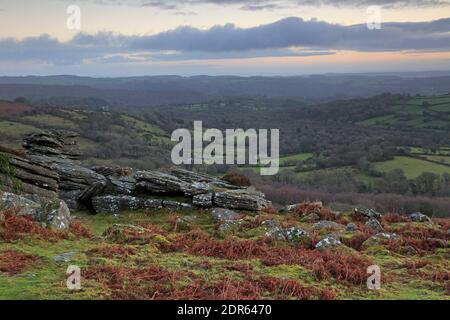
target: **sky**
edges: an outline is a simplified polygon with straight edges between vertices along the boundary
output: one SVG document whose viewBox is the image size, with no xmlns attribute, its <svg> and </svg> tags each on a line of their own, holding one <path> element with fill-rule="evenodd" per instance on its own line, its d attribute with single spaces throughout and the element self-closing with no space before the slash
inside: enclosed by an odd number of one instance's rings
<svg viewBox="0 0 450 320">
<path fill-rule="evenodd" d="M 105 77 L 159 75 L 258 75 L 283 76 L 331 73 L 389 72 L 450 70 L 450 0 L 249 0 L 77 0 L 0 0 L 0 75 L 18 76 L 68 74 Z"/>
</svg>

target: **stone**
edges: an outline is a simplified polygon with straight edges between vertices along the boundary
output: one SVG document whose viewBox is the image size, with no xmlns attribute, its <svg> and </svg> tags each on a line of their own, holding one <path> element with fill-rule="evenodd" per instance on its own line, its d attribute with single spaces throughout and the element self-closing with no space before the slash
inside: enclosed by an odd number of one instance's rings
<svg viewBox="0 0 450 320">
<path fill-rule="evenodd" d="M 259 211 L 269 207 L 271 205 L 270 201 L 266 200 L 264 194 L 246 189 L 244 190 L 232 190 L 215 193 L 214 197 L 213 202 L 215 206 L 224 208 L 241 210 L 254 211 Z"/>
<path fill-rule="evenodd" d="M 48 165 L 36 162 L 31 159 L 26 155 L 19 156 L 17 152 L 4 147 L 0 147 L 0 190 L 21 194 L 34 194 L 48 198 L 57 198 L 57 194 L 59 181 L 59 175 L 51 170 L 51 169 Z"/>
<path fill-rule="evenodd" d="M 400 238 L 397 234 L 393 233 L 389 233 L 384 232 L 380 233 L 379 233 L 371 237 L 363 243 L 363 246 L 367 247 L 368 246 L 374 245 L 378 245 L 383 241 L 394 241 L 399 239 Z"/>
<path fill-rule="evenodd" d="M 189 189 L 190 184 L 174 176 L 164 173 L 156 171 L 139 171 L 135 173 L 135 178 L 137 182 L 136 186 L 138 190 L 147 194 L 160 194 L 179 195 L 183 195 L 187 189 Z"/>
<path fill-rule="evenodd" d="M 162 206 L 165 208 L 176 210 L 187 210 L 192 209 L 192 206 L 190 204 L 176 201 L 164 200 L 162 202 Z"/>
<path fill-rule="evenodd" d="M 359 214 L 369 219 L 372 218 L 378 219 L 379 218 L 383 215 L 382 214 L 373 209 L 372 209 L 365 207 L 362 206 L 355 208 L 354 211 L 355 214 Z"/>
<path fill-rule="evenodd" d="M 365 226 L 370 229 L 375 230 L 380 232 L 384 230 L 384 229 L 381 224 L 378 220 L 374 218 L 370 218 L 366 223 Z"/>
<path fill-rule="evenodd" d="M 240 216 L 240 214 L 228 209 L 220 208 L 213 208 L 211 212 L 212 217 L 215 222 L 227 221 L 234 220 L 238 219 Z"/>
<path fill-rule="evenodd" d="M 313 225 L 313 229 L 318 230 L 328 229 L 333 230 L 341 230 L 345 229 L 345 226 L 341 224 L 331 221 L 323 220 L 318 222 Z"/>
<path fill-rule="evenodd" d="M 209 187 L 207 188 L 231 189 L 242 189 L 241 187 L 235 186 L 225 181 L 211 176 L 206 174 L 190 171 L 175 167 L 170 169 L 170 174 L 177 177 L 181 180 L 191 184 L 198 183 L 203 183 Z"/>
<path fill-rule="evenodd" d="M 146 199 L 130 196 L 123 195 L 121 196 L 108 196 L 94 197 L 92 200 L 93 207 L 96 213 L 117 213 L 125 211 L 131 211 L 151 209 L 159 209 L 163 207 L 162 200 L 152 199 Z"/>
<path fill-rule="evenodd" d="M 108 180 L 107 189 L 107 193 L 114 195 L 132 195 L 135 191 L 136 180 L 134 176 L 134 172 L 132 168 L 122 167 L 95 166 L 94 166 L 90 169 L 97 173 L 102 175 Z"/>
<path fill-rule="evenodd" d="M 305 216 L 300 219 L 301 222 L 305 222 L 309 223 L 318 221 L 319 219 L 320 221 L 320 216 L 313 212 Z"/>
<path fill-rule="evenodd" d="M 194 222 L 195 223 L 197 219 L 197 216 L 184 216 L 182 217 L 177 217 L 176 221 L 176 225 L 175 229 L 178 230 L 190 230 Z"/>
<path fill-rule="evenodd" d="M 193 196 L 192 203 L 194 206 L 201 207 L 207 207 L 205 208 L 212 207 L 213 205 L 213 194 L 211 193 L 207 193 L 205 194 L 201 194 Z"/>
<path fill-rule="evenodd" d="M 358 228 L 356 224 L 354 223 L 348 223 L 345 230 L 348 232 L 354 232 L 358 231 Z"/>
<path fill-rule="evenodd" d="M 30 153 L 62 158 L 77 159 L 80 157 L 81 153 L 78 147 L 76 139 L 79 135 L 76 133 L 64 130 L 51 130 L 37 133 L 29 135 L 24 139 L 23 147 L 29 151 Z"/>
<path fill-rule="evenodd" d="M 54 199 L 52 200 L 45 201 L 41 203 L 42 209 L 42 213 L 41 220 L 46 221 L 46 225 L 52 228 L 57 229 L 66 229 L 70 226 L 71 216 L 70 211 L 66 203 L 61 200 Z"/>
<path fill-rule="evenodd" d="M 61 230 L 67 229 L 69 227 L 71 220 L 70 211 L 64 201 L 55 199 L 39 198 L 35 195 L 33 200 L 27 198 L 23 196 L 5 192 L 0 192 L 0 211 L 12 208 L 18 208 L 19 210 L 16 214 L 21 215 L 31 216 L 33 220 L 40 223 L 46 227 Z"/>
<path fill-rule="evenodd" d="M 266 228 L 272 229 L 276 228 L 280 226 L 279 222 L 275 220 L 266 220 L 262 222 L 261 225 L 262 226 Z"/>
<path fill-rule="evenodd" d="M 318 242 L 315 246 L 316 249 L 320 250 L 333 249 L 342 245 L 342 243 L 334 236 L 327 236 Z"/>
<path fill-rule="evenodd" d="M 233 233 L 238 231 L 242 223 L 242 220 L 227 220 L 219 223 L 218 228 L 219 233 L 224 234 L 228 234 Z"/>
<path fill-rule="evenodd" d="M 88 208 L 92 205 L 91 201 L 93 197 L 100 195 L 107 183 L 107 179 L 103 176 L 68 159 L 63 159 L 56 157 L 51 157 L 39 155 L 30 155 L 30 158 L 37 162 L 48 164 L 52 170 L 58 174 L 60 179 L 59 184 L 59 198 L 65 200 L 71 210 L 79 210 Z"/>
<path fill-rule="evenodd" d="M 72 257 L 76 254 L 73 252 L 67 252 L 69 253 L 65 253 L 58 255 L 54 256 L 53 259 L 55 262 L 60 263 L 69 263 L 72 259 Z"/>
<path fill-rule="evenodd" d="M 431 218 L 426 215 L 419 212 L 415 213 L 413 213 L 407 217 L 412 221 L 415 222 L 430 222 L 432 221 Z"/>
<path fill-rule="evenodd" d="M 310 239 L 309 234 L 304 230 L 298 227 L 293 227 L 285 228 L 275 227 L 270 231 L 265 234 L 269 237 L 273 237 L 277 240 L 291 242 L 291 243 L 302 242 Z"/>
</svg>

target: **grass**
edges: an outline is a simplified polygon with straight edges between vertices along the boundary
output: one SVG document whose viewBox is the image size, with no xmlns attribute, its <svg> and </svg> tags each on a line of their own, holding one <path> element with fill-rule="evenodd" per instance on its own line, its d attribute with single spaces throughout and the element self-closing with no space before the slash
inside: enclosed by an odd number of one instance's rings
<svg viewBox="0 0 450 320">
<path fill-rule="evenodd" d="M 37 124 L 46 126 L 51 127 L 63 128 L 68 129 L 73 129 L 78 127 L 77 124 L 70 120 L 60 117 L 47 114 L 38 114 L 40 115 L 35 115 L 23 117 L 24 120 L 27 120 Z"/>
<path fill-rule="evenodd" d="M 403 156 L 399 156 L 391 160 L 383 162 L 375 163 L 375 169 L 382 172 L 388 172 L 398 168 L 403 170 L 407 178 L 411 179 L 415 178 L 419 176 L 424 172 L 428 172 L 440 175 L 444 173 L 450 173 L 450 167 L 443 165 L 437 164 L 424 160 Z"/>
<path fill-rule="evenodd" d="M 444 96 L 420 97 L 415 97 L 401 104 L 394 106 L 383 115 L 363 120 L 364 121 L 357 122 L 357 125 L 366 126 L 391 126 L 411 128 L 419 128 L 437 130 L 444 130 L 448 128 L 450 111 L 450 96 Z"/>
<path fill-rule="evenodd" d="M 33 126 L 11 121 L 0 121 L 0 133 L 5 134 L 9 136 L 20 138 L 24 136 L 25 135 L 33 133 L 38 132 L 41 130 Z"/>
<path fill-rule="evenodd" d="M 75 236 L 58 239 L 37 238 L 30 234 L 23 234 L 15 240 L 0 242 L 0 274 L 0 299 L 225 299 L 449 299 L 444 281 L 434 278 L 435 270 L 449 271 L 448 249 L 430 249 L 419 256 L 402 255 L 390 250 L 388 245 L 355 250 L 346 248 L 323 252 L 309 248 L 281 242 L 274 242 L 266 238 L 260 224 L 267 219 L 275 219 L 283 225 L 299 225 L 298 214 L 285 215 L 263 214 L 255 217 L 247 216 L 244 223 L 238 232 L 226 237 L 218 236 L 209 211 L 197 210 L 182 212 L 162 211 L 124 213 L 117 216 L 107 215 L 91 215 L 85 212 L 74 213 L 77 222 L 94 233 L 92 237 Z M 105 231 L 113 225 L 122 223 L 142 227 L 154 235 L 154 241 L 120 245 L 104 237 Z M 426 234 L 441 237 L 447 224 L 435 225 L 402 223 L 397 219 L 388 219 L 382 223 L 406 237 L 420 237 Z M 383 273 L 381 291 L 372 291 L 365 288 L 366 264 L 379 263 Z M 66 271 L 68 265 L 78 265 L 81 269 L 82 291 L 71 291 L 66 288 Z M 173 230 L 173 220 L 179 216 L 195 216 L 191 230 Z M 70 252 L 74 253 L 70 262 L 56 262 L 54 256 Z M 411 269 L 412 261 L 426 260 L 426 267 L 416 270 Z M 9 261 L 15 259 L 21 263 L 16 267 Z M 344 232 L 343 237 L 350 238 L 355 234 Z M 311 224 L 302 223 L 303 227 L 310 231 Z M 344 213 L 344 219 L 350 219 L 352 215 Z M 321 209 L 320 214 L 327 213 L 327 209 Z M 252 238 L 244 238 L 252 233 Z M 2 261 L 2 256 L 10 259 Z"/>
</svg>

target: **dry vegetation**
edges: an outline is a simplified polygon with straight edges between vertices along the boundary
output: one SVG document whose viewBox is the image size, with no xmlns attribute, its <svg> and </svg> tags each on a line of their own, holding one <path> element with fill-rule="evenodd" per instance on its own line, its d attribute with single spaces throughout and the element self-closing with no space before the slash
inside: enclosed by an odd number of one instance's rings
<svg viewBox="0 0 450 320">
<path fill-rule="evenodd" d="M 255 216 L 245 216 L 239 228 L 224 234 L 219 232 L 207 211 L 179 212 L 158 211 L 142 213 L 125 213 L 119 217 L 100 215 L 95 217 L 80 212 L 67 232 L 56 232 L 43 228 L 26 217 L 19 217 L 12 211 L 1 213 L 0 226 L 0 295 L 5 298 L 132 299 L 292 299 L 298 300 L 323 299 L 450 299 L 449 280 L 450 268 L 447 230 L 450 222 L 446 219 L 438 219 L 430 223 L 413 223 L 396 214 L 386 214 L 381 220 L 386 232 L 396 232 L 400 238 L 395 241 L 383 241 L 375 245 L 367 240 L 376 233 L 366 227 L 361 218 L 350 214 L 335 215 L 331 210 L 312 203 L 304 203 L 290 214 L 278 215 L 270 210 Z M 303 216 L 313 213 L 324 219 L 342 223 L 354 222 L 359 230 L 354 232 L 342 231 L 341 238 L 343 245 L 331 250 L 318 250 L 313 247 L 329 230 L 313 230 L 312 223 L 300 222 Z M 281 226 L 297 226 L 309 231 L 311 240 L 300 243 L 292 243 L 276 240 L 268 236 L 263 221 L 277 220 Z M 69 264 L 79 265 L 82 270 L 82 290 L 74 292 L 65 287 L 65 270 Z M 378 264 L 382 270 L 382 290 L 374 291 L 366 289 L 367 266 Z M 188 228 L 177 228 L 175 222 L 180 215 L 196 217 Z M 70 262 L 56 262 L 53 257 L 64 252 L 75 252 Z M 33 280 L 28 280 L 28 274 L 35 274 Z"/>
</svg>

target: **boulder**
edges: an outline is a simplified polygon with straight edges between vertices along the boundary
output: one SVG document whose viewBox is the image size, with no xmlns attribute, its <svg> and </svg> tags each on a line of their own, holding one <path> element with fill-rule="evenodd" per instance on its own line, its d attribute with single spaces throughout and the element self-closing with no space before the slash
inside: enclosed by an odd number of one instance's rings
<svg viewBox="0 0 450 320">
<path fill-rule="evenodd" d="M 378 220 L 374 218 L 370 218 L 366 223 L 365 226 L 370 229 L 380 232 L 384 230 L 382 225 L 381 224 Z"/>
<path fill-rule="evenodd" d="M 38 198 L 37 196 L 31 197 L 33 199 L 11 193 L 4 192 L 0 192 L 0 211 L 12 208 L 18 208 L 18 215 L 32 216 L 33 220 L 40 223 L 46 227 L 49 227 L 55 229 L 66 229 L 69 227 L 71 219 L 69 210 L 65 202 L 57 199 Z"/>
<path fill-rule="evenodd" d="M 355 208 L 354 211 L 355 214 L 359 214 L 369 219 L 372 218 L 378 219 L 379 218 L 383 215 L 382 214 L 373 209 L 372 209 L 365 207 L 362 206 Z"/>
<path fill-rule="evenodd" d="M 331 221 L 323 220 L 318 222 L 313 225 L 313 229 L 318 230 L 325 230 L 323 229 L 332 230 L 341 230 L 345 229 L 345 226 L 341 224 Z"/>
<path fill-rule="evenodd" d="M 256 191 L 252 191 L 248 189 L 243 190 L 232 190 L 215 193 L 214 197 L 213 202 L 215 206 L 220 207 L 232 209 L 254 211 L 259 211 L 269 207 L 271 205 L 270 201 L 266 200 L 264 194 Z"/>
<path fill-rule="evenodd" d="M 46 131 L 29 135 L 24 140 L 23 147 L 33 154 L 37 154 L 55 157 L 73 159 L 77 159 L 80 157 L 81 153 L 78 147 L 76 139 L 79 135 L 71 131 L 59 130 L 52 130 L 50 131 Z"/>
<path fill-rule="evenodd" d="M 430 222 L 432 221 L 431 218 L 426 215 L 419 212 L 415 213 L 413 213 L 407 217 L 412 221 L 415 222 Z"/>
<path fill-rule="evenodd" d="M 42 197 L 53 198 L 57 198 L 58 185 L 59 181 L 59 175 L 51 170 L 51 168 L 46 164 L 35 162 L 24 154 L 20 156 L 15 152 L 6 148 L 1 148 L 2 152 L 0 152 L 0 190 L 23 194 L 35 194 Z"/>
<path fill-rule="evenodd" d="M 60 179 L 59 186 L 59 197 L 67 202 L 71 210 L 80 210 L 91 206 L 91 199 L 96 196 L 102 193 L 107 184 L 107 179 L 103 176 L 70 160 L 53 157 L 30 155 L 30 158 L 37 162 L 48 164 L 53 171 L 58 174 Z"/>
</svg>

